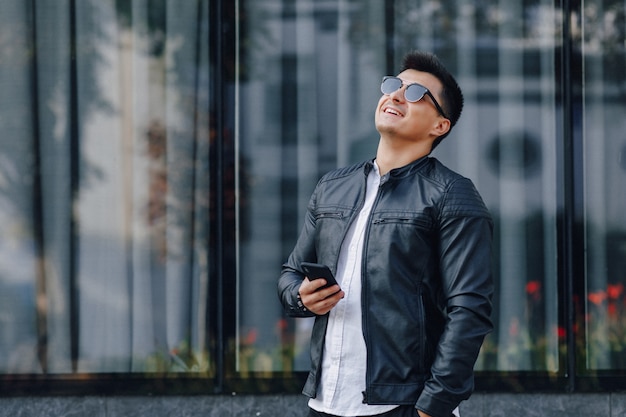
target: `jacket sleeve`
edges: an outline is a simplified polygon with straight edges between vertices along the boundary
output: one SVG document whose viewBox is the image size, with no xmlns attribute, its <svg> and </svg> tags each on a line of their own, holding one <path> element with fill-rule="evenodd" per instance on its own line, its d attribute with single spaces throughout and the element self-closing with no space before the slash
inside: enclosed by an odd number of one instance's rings
<svg viewBox="0 0 626 417">
<path fill-rule="evenodd" d="M 295 246 L 286 263 L 283 264 L 277 288 L 278 292 L 278 296 L 287 315 L 291 317 L 311 317 L 316 315 L 306 309 L 302 304 L 298 296 L 298 292 L 301 284 L 304 279 L 304 275 L 300 268 L 301 261 L 315 262 L 316 258 L 315 245 L 315 221 L 313 213 L 315 198 L 315 193 L 309 203 L 304 224 Z"/>
<path fill-rule="evenodd" d="M 474 389 L 473 368 L 484 338 L 493 328 L 491 320 L 493 285 L 491 266 L 492 237 L 493 227 L 491 217 L 481 198 L 470 180 L 463 178 L 452 183 L 444 196 L 439 212 L 439 265 L 441 276 L 441 295 L 446 318 L 446 325 L 438 343 L 430 377 L 426 382 L 424 389 L 416 404 L 417 408 L 433 416 L 450 416 L 453 409 L 463 400 L 468 399 Z"/>
</svg>

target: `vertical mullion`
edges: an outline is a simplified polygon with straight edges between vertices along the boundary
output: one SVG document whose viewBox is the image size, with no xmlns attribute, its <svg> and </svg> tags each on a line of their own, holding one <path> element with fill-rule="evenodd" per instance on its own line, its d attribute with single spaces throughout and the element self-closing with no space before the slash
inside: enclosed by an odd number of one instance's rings
<svg viewBox="0 0 626 417">
<path fill-rule="evenodd" d="M 575 97 L 574 88 L 581 85 L 580 73 L 577 75 L 573 67 L 581 62 L 574 61 L 582 59 L 574 54 L 574 42 L 571 23 L 576 11 L 569 0 L 562 0 L 563 31 L 560 79 L 561 99 L 563 110 L 562 124 L 563 134 L 563 164 L 562 181 L 563 191 L 561 195 L 563 211 L 561 240 L 563 259 L 561 266 L 562 283 L 564 306 L 563 305 L 564 322 L 567 330 L 565 343 L 567 347 L 566 362 L 566 389 L 570 392 L 575 392 L 577 385 L 577 338 L 582 336 L 574 331 L 578 320 L 575 299 L 576 295 L 580 295 L 580 285 L 575 284 L 583 282 L 580 276 L 585 269 L 580 267 L 580 262 L 584 263 L 580 246 L 582 210 L 581 203 L 577 203 L 581 186 L 582 172 L 576 171 L 582 169 L 580 144 L 582 137 L 582 123 L 576 125 L 577 117 L 581 118 L 580 107 L 580 97 Z"/>
<path fill-rule="evenodd" d="M 225 380 L 225 354 L 227 341 L 225 340 L 224 287 L 224 254 L 223 203 L 223 148 L 222 144 L 223 140 L 224 124 L 223 120 L 224 114 L 223 108 L 224 100 L 223 84 L 225 80 L 223 74 L 224 61 L 223 56 L 223 43 L 224 39 L 222 35 L 223 26 L 223 0 L 217 0 L 211 3 L 214 5 L 213 13 L 215 25 L 212 33 L 214 40 L 210 44 L 213 49 L 213 54 L 216 70 L 211 78 L 212 94 L 214 98 L 214 124 L 216 133 L 215 141 L 212 145 L 215 157 L 211 158 L 214 162 L 211 172 L 215 174 L 211 192 L 215 195 L 210 199 L 216 203 L 210 207 L 214 210 L 215 222 L 211 225 L 215 231 L 213 235 L 215 240 L 212 246 L 215 250 L 214 257 L 216 264 L 214 269 L 215 295 L 215 333 L 216 341 L 215 346 L 216 376 L 215 392 L 223 392 Z"/>
<path fill-rule="evenodd" d="M 214 256 L 217 261 L 216 272 L 216 300 L 217 362 L 216 392 L 226 392 L 228 382 L 227 377 L 234 375 L 234 369 L 228 368 L 235 363 L 238 307 L 238 237 L 236 211 L 238 188 L 238 166 L 236 113 L 238 104 L 236 88 L 230 88 L 238 82 L 237 59 L 239 52 L 236 48 L 238 44 L 236 37 L 239 23 L 238 8 L 241 0 L 217 0 L 214 13 L 214 42 L 210 43 L 213 51 L 215 70 L 212 82 L 216 134 L 214 141 L 215 165 L 211 170 L 215 177 L 215 227 L 217 239 L 216 250 Z"/>
<path fill-rule="evenodd" d="M 80 158 L 79 133 L 78 82 L 78 50 L 76 12 L 76 0 L 69 0 L 70 42 L 70 119 L 70 194 L 72 211 L 70 215 L 70 234 L 69 251 L 70 255 L 69 278 L 70 342 L 70 356 L 72 367 L 72 372 L 77 372 L 79 356 L 79 293 L 77 276 L 79 253 L 78 255 L 79 244 L 78 221 L 74 207 L 79 197 L 79 188 L 80 184 L 79 177 Z"/>
<path fill-rule="evenodd" d="M 294 33 L 292 23 L 295 24 L 297 17 L 296 2 L 292 0 L 282 0 L 281 38 L 283 43 L 281 48 L 284 52 L 281 58 L 280 97 L 281 109 L 280 124 L 281 142 L 280 151 L 282 155 L 280 190 L 280 205 L 281 217 L 280 237 L 281 253 L 290 253 L 290 242 L 297 233 L 294 227 L 297 223 L 293 217 L 298 214 L 297 195 L 297 180 L 292 173 L 297 172 L 298 158 L 297 152 L 298 126 L 298 97 L 297 74 L 298 61 L 297 50 L 297 33 Z"/>
<path fill-rule="evenodd" d="M 395 67 L 395 45 L 393 44 L 395 37 L 394 30 L 395 32 L 395 0 L 385 0 L 384 20 L 385 30 L 385 66 L 386 74 L 394 74 L 396 70 Z"/>
<path fill-rule="evenodd" d="M 36 0 L 31 0 L 31 33 L 33 46 L 33 54 L 31 62 L 31 95 L 33 139 L 33 226 L 36 250 L 36 320 L 37 342 L 37 357 L 43 373 L 46 374 L 48 370 L 48 364 L 47 360 L 48 352 L 47 309 L 47 298 L 45 264 L 45 251 L 43 221 L 43 207 L 41 162 L 41 141 L 39 103 L 40 96 L 38 74 L 38 41 L 37 18 L 37 7 Z"/>
<path fill-rule="evenodd" d="M 202 0 L 197 0 L 196 13 L 195 48 L 195 58 L 194 65 L 195 69 L 194 80 L 194 107 L 192 140 L 191 173 L 191 191 L 190 232 L 189 237 L 191 252 L 189 259 L 190 282 L 194 283 L 194 264 L 197 264 L 195 247 L 196 239 L 197 197 L 197 192 L 196 188 L 198 183 L 197 179 L 198 159 L 198 149 L 199 131 L 198 127 L 200 107 L 200 81 L 201 59 L 202 53 L 201 49 L 202 43 L 200 37 L 202 33 L 202 4 Z M 192 340 L 195 312 L 191 310 L 188 318 L 187 329 L 189 342 L 187 348 L 189 357 L 193 357 L 193 352 L 194 344 Z M 196 292 L 196 288 L 193 284 L 188 286 L 189 294 L 189 300 L 193 300 Z M 191 302 L 188 308 L 193 310 L 195 303 Z"/>
</svg>

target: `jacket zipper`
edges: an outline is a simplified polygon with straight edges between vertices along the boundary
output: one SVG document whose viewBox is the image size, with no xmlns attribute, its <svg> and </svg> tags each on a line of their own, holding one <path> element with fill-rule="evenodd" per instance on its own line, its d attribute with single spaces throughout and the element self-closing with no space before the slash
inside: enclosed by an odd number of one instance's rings
<svg viewBox="0 0 626 417">
<path fill-rule="evenodd" d="M 426 368 L 425 364 L 427 359 L 429 355 L 426 351 L 427 347 L 428 347 L 427 334 L 425 330 L 425 313 L 423 289 L 423 283 L 424 282 L 420 281 L 419 286 L 419 313 L 420 315 L 418 324 L 420 333 L 420 339 L 422 355 L 422 360 L 420 364 L 421 372 L 424 373 Z"/>
<path fill-rule="evenodd" d="M 368 334 L 367 327 L 368 322 L 367 317 L 368 305 L 366 297 L 367 291 L 367 281 L 364 277 L 365 273 L 367 273 L 366 264 L 366 257 L 367 256 L 362 256 L 361 267 L 362 274 L 361 279 L 361 306 L 362 310 L 361 314 L 362 318 L 362 331 L 367 352 L 368 348 Z M 372 221 L 372 214 L 377 206 L 381 198 L 381 188 L 386 183 L 381 176 L 377 194 L 372 206 L 367 222 L 363 239 L 363 255 L 367 253 L 368 242 L 372 224 L 378 221 Z M 371 368 L 370 363 L 370 355 L 366 355 L 366 381 L 365 390 L 362 392 L 363 396 L 363 403 L 368 404 L 368 392 L 371 385 L 371 377 L 370 372 Z M 367 176 L 366 178 L 366 192 L 367 190 Z"/>
</svg>

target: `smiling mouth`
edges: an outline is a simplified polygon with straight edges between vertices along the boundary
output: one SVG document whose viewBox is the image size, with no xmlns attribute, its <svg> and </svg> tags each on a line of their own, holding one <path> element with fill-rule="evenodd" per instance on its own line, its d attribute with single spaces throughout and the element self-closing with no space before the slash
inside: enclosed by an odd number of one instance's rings
<svg viewBox="0 0 626 417">
<path fill-rule="evenodd" d="M 396 116 L 402 117 L 403 115 L 398 111 L 392 108 L 388 107 L 384 109 L 384 113 L 389 114 Z"/>
</svg>

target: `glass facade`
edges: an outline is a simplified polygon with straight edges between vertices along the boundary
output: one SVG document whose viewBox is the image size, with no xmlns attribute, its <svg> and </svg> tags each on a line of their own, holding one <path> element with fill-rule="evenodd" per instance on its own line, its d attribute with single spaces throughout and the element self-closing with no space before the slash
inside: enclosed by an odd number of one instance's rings
<svg viewBox="0 0 626 417">
<path fill-rule="evenodd" d="M 286 319 L 276 296 L 276 280 L 300 230 L 309 196 L 320 176 L 331 169 L 374 157 L 378 139 L 373 120 L 382 76 L 396 74 L 403 54 L 413 48 L 435 52 L 457 78 L 465 94 L 465 110 L 457 126 L 432 155 L 474 181 L 495 219 L 495 330 L 486 340 L 476 368 L 479 388 L 535 389 L 542 386 L 584 390 L 618 386 L 626 371 L 626 200 L 626 125 L 626 5 L 613 0 L 571 1 L 289 0 L 85 0 L 11 0 L 0 3 L 0 251 L 0 385 L 9 392 L 17 381 L 26 388 L 49 381 L 74 381 L 70 393 L 120 380 L 142 380 L 149 389 L 224 392 L 234 390 L 298 392 L 309 366 L 308 343 L 311 321 Z M 173 389 L 162 381 L 182 383 Z"/>
<path fill-rule="evenodd" d="M 1 272 L 0 285 L 1 308 L 0 374 L 75 374 L 171 371 L 212 373 L 207 322 L 208 305 L 211 301 L 209 286 L 211 217 L 210 202 L 210 132 L 208 2 L 94 1 L 27 2 L 11 1 L 1 4 L 0 83 L 4 92 L 0 105 L 2 136 Z"/>
<path fill-rule="evenodd" d="M 583 207 L 584 247 L 584 285 L 586 322 L 582 340 L 583 347 L 580 366 L 587 374 L 616 369 L 626 369 L 626 264 L 626 199 L 622 191 L 626 189 L 626 123 L 623 116 L 626 110 L 626 58 L 625 54 L 626 8 L 623 2 L 605 1 L 601 2 L 584 2 L 581 11 L 580 37 L 582 61 L 582 85 L 579 123 L 582 137 L 580 164 Z"/>
</svg>

